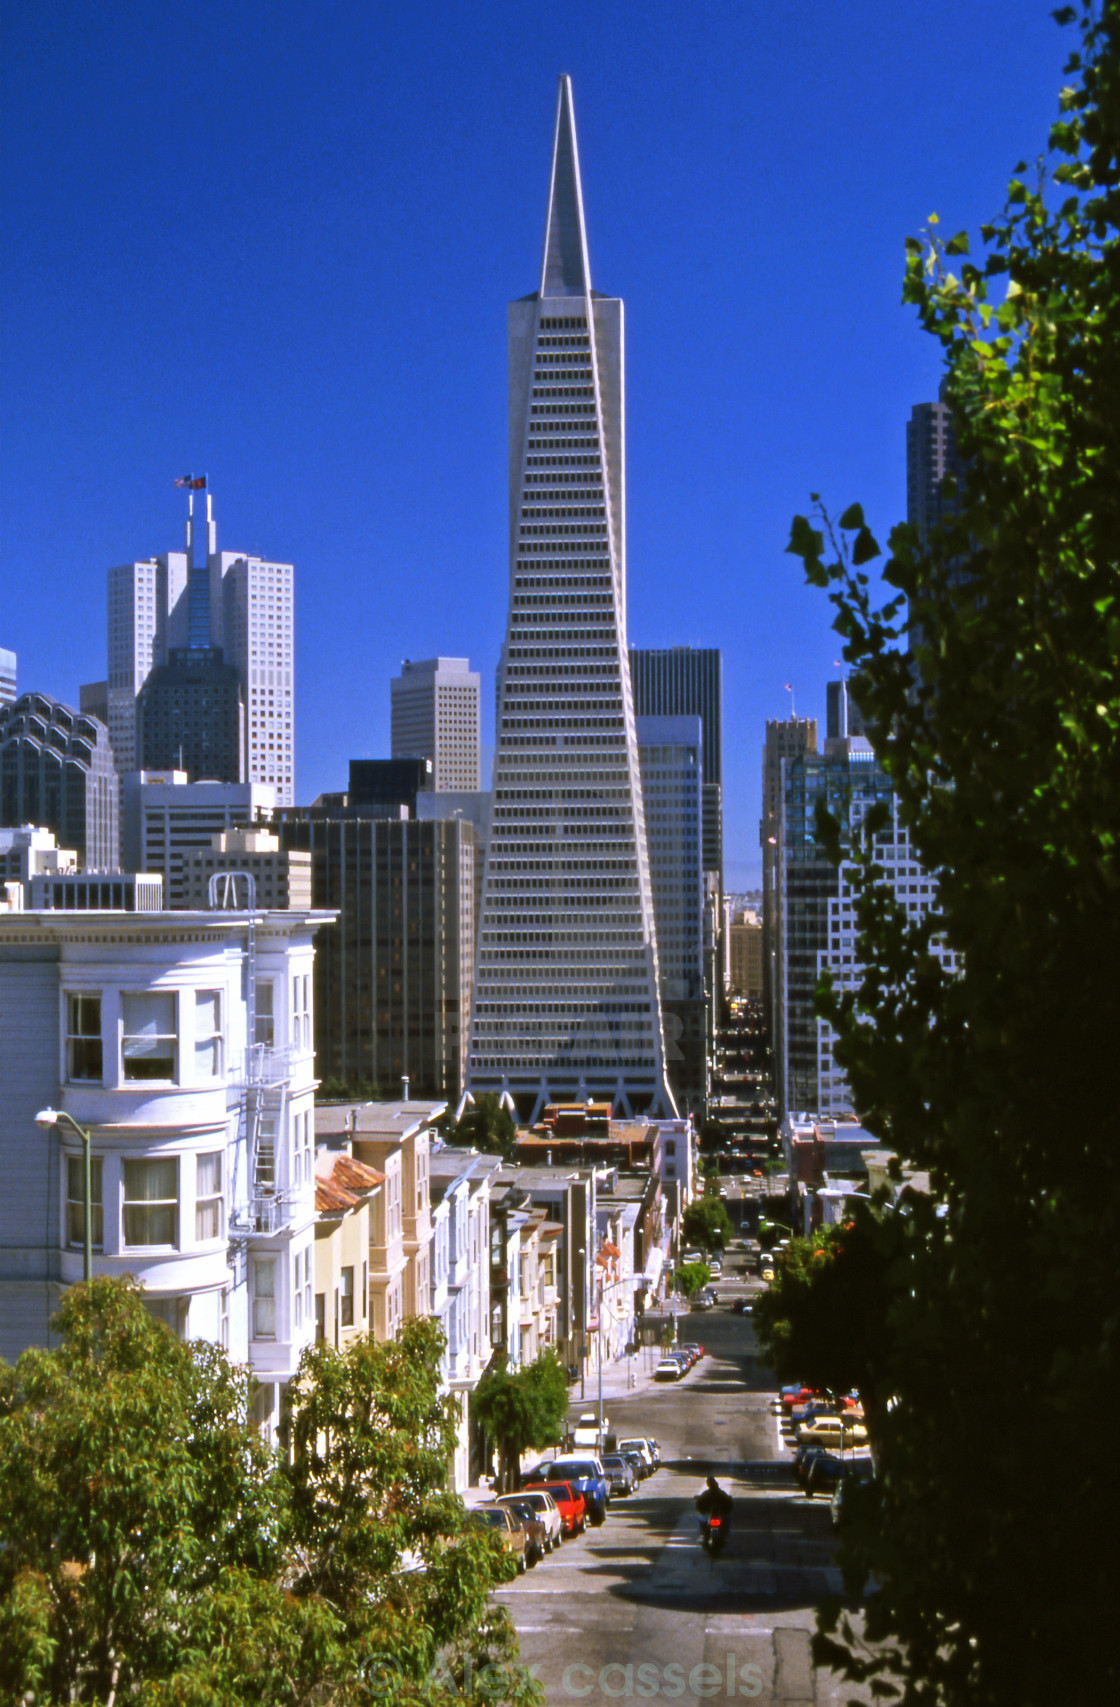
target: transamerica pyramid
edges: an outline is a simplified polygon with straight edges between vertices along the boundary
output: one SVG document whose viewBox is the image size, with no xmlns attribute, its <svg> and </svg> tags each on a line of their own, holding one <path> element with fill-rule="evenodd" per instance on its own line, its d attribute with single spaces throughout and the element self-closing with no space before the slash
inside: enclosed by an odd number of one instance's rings
<svg viewBox="0 0 1120 1707">
<path fill-rule="evenodd" d="M 622 302 L 591 291 L 570 80 L 560 77 L 539 290 L 508 306 L 510 602 L 500 678 L 492 809 L 478 943 L 469 1068 L 470 1090 L 508 1092 L 521 1114 L 535 1119 L 546 1102 L 610 1100 L 618 1112 L 675 1112 L 665 1075 L 654 922 L 626 637 L 623 334 Z"/>
</svg>

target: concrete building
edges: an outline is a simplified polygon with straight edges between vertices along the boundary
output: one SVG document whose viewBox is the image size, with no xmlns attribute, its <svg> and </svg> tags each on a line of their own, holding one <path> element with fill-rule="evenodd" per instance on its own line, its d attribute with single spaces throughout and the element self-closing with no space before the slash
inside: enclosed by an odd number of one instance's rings
<svg viewBox="0 0 1120 1707">
<path fill-rule="evenodd" d="M 750 910 L 739 910 L 730 913 L 727 928 L 729 952 L 729 991 L 734 996 L 754 1002 L 762 1001 L 764 981 L 763 930 L 761 920 Z"/>
<path fill-rule="evenodd" d="M 83 868 L 92 871 L 114 871 L 119 867 L 119 815 L 117 782 L 107 728 L 99 721 L 45 695 L 28 692 L 0 710 L 0 826 L 11 828 L 32 825 L 51 831 L 62 845 L 74 849 Z"/>
<path fill-rule="evenodd" d="M 82 1142 L 70 1121 L 90 1134 L 93 1273 L 137 1276 L 151 1311 L 185 1339 L 209 1339 L 252 1368 L 259 1382 L 254 1413 L 262 1428 L 275 1429 L 282 1391 L 313 1335 L 313 1070 L 311 991 L 314 935 L 327 914 L 56 911 L 0 914 L 0 1084 L 0 1147 L 6 1186 L 0 1205 L 0 1354 L 10 1359 L 26 1346 L 49 1344 L 48 1324 L 62 1289 L 81 1279 L 85 1222 Z M 37 1112 L 62 1109 L 62 1121 L 45 1132 L 36 1125 Z"/>
<path fill-rule="evenodd" d="M 400 676 L 391 681 L 391 749 L 393 757 L 422 756 L 432 761 L 432 787 L 437 791 L 477 791 L 480 787 L 480 675 L 470 670 L 468 659 L 443 657 L 421 661 L 403 660 Z"/>
<path fill-rule="evenodd" d="M 217 548 L 211 493 L 205 495 L 205 522 L 197 529 L 192 490 L 186 529 L 186 549 L 111 569 L 108 573 L 108 704 L 110 740 L 119 774 L 144 768 L 137 727 L 137 706 L 153 672 L 159 670 L 144 714 L 153 750 L 166 755 L 159 769 L 178 764 L 178 744 L 196 756 L 196 767 L 186 765 L 194 780 L 200 767 L 208 777 L 271 786 L 281 806 L 293 801 L 293 566 Z M 232 737 L 229 680 L 235 679 L 240 700 L 236 767 L 227 750 Z M 173 721 L 177 715 L 182 741 L 174 741 Z M 202 711 L 202 696 L 210 696 L 209 714 Z"/>
<path fill-rule="evenodd" d="M 698 716 L 636 716 L 636 731 L 645 811 L 651 885 L 656 928 L 666 1067 L 677 1108 L 706 1118 L 709 1083 L 707 1005 L 705 1000 L 704 875 L 701 863 L 702 727 Z"/>
<path fill-rule="evenodd" d="M 214 835 L 210 848 L 191 848 L 184 851 L 182 857 L 182 880 L 183 904 L 190 909 L 208 906 L 211 879 L 231 873 L 248 873 L 253 879 L 256 905 L 264 910 L 283 909 L 305 910 L 312 906 L 311 858 L 309 853 L 282 848 L 276 835 L 260 828 L 237 828 Z"/>
<path fill-rule="evenodd" d="M 0 708 L 13 704 L 17 696 L 17 654 L 13 651 L 0 647 Z"/>
<path fill-rule="evenodd" d="M 377 1170 L 353 1159 L 347 1150 L 316 1148 L 315 1164 L 315 1205 L 314 1300 L 316 1341 L 330 1343 L 336 1350 L 345 1351 L 352 1343 L 370 1334 L 369 1256 L 371 1204 L 386 1181 Z"/>
<path fill-rule="evenodd" d="M 314 903 L 339 909 L 339 926 L 322 937 L 318 966 L 316 1054 L 320 1077 L 350 1088 L 367 1085 L 386 1089 L 407 1076 L 417 1093 L 458 1100 L 464 1085 L 475 936 L 474 897 L 476 846 L 473 827 L 461 819 L 427 822 L 364 815 L 364 809 L 346 806 L 326 814 L 314 808 L 283 815 L 275 825 L 282 847 L 310 854 Z"/>
<path fill-rule="evenodd" d="M 32 878 L 41 875 L 57 875 L 77 870 L 77 850 L 58 847 L 53 831 L 30 825 L 25 826 L 0 828 L 0 884 L 15 883 L 25 887 L 30 885 Z"/>
<path fill-rule="evenodd" d="M 477 1482 L 481 1465 L 470 1430 L 469 1397 L 490 1359 L 489 1316 L 490 1299 L 489 1240 L 489 1208 L 492 1183 L 501 1165 L 499 1158 L 449 1146 L 433 1135 L 429 1155 L 429 1185 L 433 1224 L 430 1313 L 442 1326 L 447 1344 L 444 1359 L 444 1378 L 448 1391 L 460 1398 L 458 1441 L 454 1464 L 454 1487 L 458 1493 Z"/>
<path fill-rule="evenodd" d="M 764 1008 L 772 1044 L 776 1039 L 778 1020 L 776 1007 L 778 936 L 777 903 L 778 830 L 782 793 L 782 762 L 817 752 L 817 720 L 792 716 L 788 719 L 767 720 L 762 759 L 762 817 L 760 823 L 760 839 L 762 859 Z"/>
<path fill-rule="evenodd" d="M 166 905 L 174 909 L 187 905 L 186 859 L 193 850 L 212 851 L 214 837 L 232 829 L 253 827 L 270 818 L 276 804 L 276 790 L 270 785 L 210 781 L 190 782 L 185 771 L 131 772 L 121 780 L 122 820 L 122 862 L 127 870 L 162 873 Z"/>
<path fill-rule="evenodd" d="M 677 647 L 668 649 L 630 649 L 629 658 L 636 716 L 699 717 L 702 731 L 702 870 L 717 873 L 720 893 L 723 887 L 722 773 L 722 654 L 718 648 Z"/>
<path fill-rule="evenodd" d="M 509 306 L 510 605 L 501 665 L 493 803 L 482 908 L 469 1070 L 471 1088 L 507 1094 L 527 1113 L 562 1098 L 610 1097 L 624 1107 L 673 1107 L 665 1072 L 655 928 L 626 636 L 625 521 L 622 303 L 591 290 L 570 83 L 560 78 L 539 289 Z"/>
</svg>

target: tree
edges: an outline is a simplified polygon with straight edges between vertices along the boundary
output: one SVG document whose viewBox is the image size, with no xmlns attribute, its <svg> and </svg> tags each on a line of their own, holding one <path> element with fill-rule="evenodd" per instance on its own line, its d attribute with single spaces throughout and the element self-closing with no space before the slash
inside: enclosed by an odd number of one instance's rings
<svg viewBox="0 0 1120 1707">
<path fill-rule="evenodd" d="M 516 1138 L 516 1121 L 496 1092 L 482 1092 L 475 1097 L 473 1107 L 468 1107 L 457 1122 L 452 1121 L 446 1130 L 455 1143 L 473 1147 L 483 1152 L 501 1154 L 507 1161 L 512 1154 Z"/>
<path fill-rule="evenodd" d="M 710 1280 L 710 1270 L 708 1264 L 703 1262 L 696 1262 L 682 1265 L 676 1269 L 674 1277 L 674 1288 L 689 1300 L 697 1295 Z"/>
<path fill-rule="evenodd" d="M 497 1480 L 499 1488 L 507 1491 L 518 1487 L 520 1458 L 529 1447 L 540 1448 L 559 1443 L 564 1433 L 568 1401 L 566 1376 L 554 1352 L 547 1348 L 529 1365 L 511 1372 L 504 1356 L 495 1360 L 484 1374 L 472 1396 L 472 1415 L 492 1442 L 497 1456 Z"/>
<path fill-rule="evenodd" d="M 0 1375 L 0 1687 L 6 1700 L 101 1702 L 111 1707 L 243 1707 L 263 1701 L 290 1707 L 357 1707 L 372 1697 L 442 1705 L 467 1698 L 535 1700 L 539 1693 L 516 1664 L 516 1639 L 506 1613 L 487 1604 L 491 1584 L 510 1572 L 490 1536 L 467 1525 L 461 1501 L 447 1489 L 454 1402 L 439 1395 L 440 1332 L 432 1322 L 409 1322 L 391 1346 L 360 1342 L 341 1355 L 323 1346 L 306 1355 L 291 1393 L 291 1457 L 275 1458 L 248 1423 L 248 1379 L 211 1346 L 182 1344 L 148 1314 L 133 1283 L 101 1280 L 69 1291 L 54 1322 L 63 1344 L 53 1352 L 29 1351 Z"/>
<path fill-rule="evenodd" d="M 734 1233 L 723 1201 L 717 1197 L 706 1196 L 695 1200 L 686 1207 L 683 1213 L 681 1227 L 682 1241 L 687 1245 L 697 1245 L 708 1251 L 721 1249 Z"/>
<path fill-rule="evenodd" d="M 790 542 L 812 582 L 829 588 L 878 756 L 894 782 L 902 824 L 938 887 L 936 912 L 914 926 L 883 889 L 875 856 L 890 825 L 873 815 L 859 856 L 857 914 L 865 975 L 858 991 L 819 993 L 865 1125 L 929 1179 L 929 1194 L 912 1193 L 910 1213 L 880 1206 L 884 1261 L 871 1286 L 874 1343 L 853 1320 L 869 1382 L 890 1399 L 877 1423 L 883 1473 L 844 1544 L 850 1587 L 874 1571 L 878 1590 L 865 1607 L 866 1650 L 847 1623 L 821 1653 L 846 1660 L 851 1677 L 893 1676 L 904 1702 L 1040 1704 L 1087 1685 L 1095 1699 L 1116 1694 L 1120 1672 L 1111 1633 L 1113 1589 L 1101 1562 L 1114 1544 L 1085 1397 L 1110 1412 L 1118 1392 L 1116 1254 L 1120 1232 L 1120 1150 L 1108 1139 L 1119 1016 L 1113 971 L 1120 948 L 1120 478 L 1120 12 L 1116 0 L 1084 1 L 1078 16 L 1081 39 L 1049 143 L 1058 165 L 1032 185 L 1022 164 L 975 260 L 966 235 L 910 242 L 904 295 L 945 350 L 946 391 L 962 463 L 954 517 L 925 541 L 905 526 L 892 531 L 881 606 L 865 569 L 879 551 L 857 504 L 832 525 L 823 510 L 795 520 Z M 787 1312 L 791 1343 L 811 1298 L 826 1301 L 844 1275 L 840 1254 Z M 945 973 L 931 950 L 943 940 L 961 957 L 958 976 Z M 806 1380 L 825 1366 L 806 1345 Z M 913 655 L 903 650 L 907 606 Z"/>
</svg>

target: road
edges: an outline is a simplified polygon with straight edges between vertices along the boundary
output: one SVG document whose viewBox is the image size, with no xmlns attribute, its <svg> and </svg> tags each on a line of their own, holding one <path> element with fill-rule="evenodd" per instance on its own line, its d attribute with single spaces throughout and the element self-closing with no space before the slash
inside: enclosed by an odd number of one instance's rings
<svg viewBox="0 0 1120 1707">
<path fill-rule="evenodd" d="M 816 1707 L 871 1698 L 812 1664 L 809 1650 L 816 1602 L 839 1590 L 827 1501 L 807 1501 L 797 1490 L 771 1408 L 772 1380 L 759 1363 L 751 1322 L 724 1307 L 682 1320 L 682 1336 L 703 1342 L 707 1353 L 680 1385 L 664 1385 L 609 1400 L 611 1427 L 621 1436 L 647 1433 L 661 1442 L 662 1468 L 627 1499 L 613 1501 L 605 1525 L 571 1541 L 499 1593 L 519 1632 L 522 1660 L 545 1686 L 550 1707 L 585 1701 L 591 1707 L 610 1700 L 756 1700 L 768 1707 Z M 701 1550 L 692 1499 L 712 1472 L 736 1499 L 726 1552 L 714 1560 Z M 725 1296 L 744 1290 L 733 1281 Z"/>
</svg>

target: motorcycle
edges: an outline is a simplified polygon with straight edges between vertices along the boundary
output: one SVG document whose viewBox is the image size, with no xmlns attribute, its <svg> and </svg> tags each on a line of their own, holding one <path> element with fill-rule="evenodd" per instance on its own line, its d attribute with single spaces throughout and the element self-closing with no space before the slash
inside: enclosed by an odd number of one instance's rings
<svg viewBox="0 0 1120 1707">
<path fill-rule="evenodd" d="M 714 1556 L 721 1551 L 727 1540 L 729 1521 L 726 1515 L 718 1512 L 711 1512 L 701 1516 L 701 1546 Z"/>
</svg>

